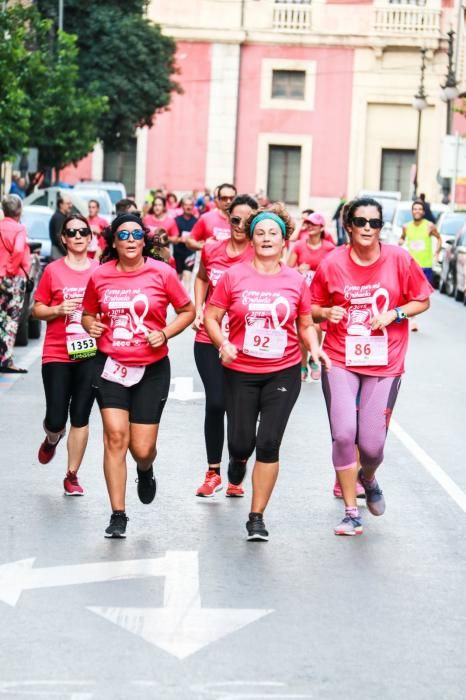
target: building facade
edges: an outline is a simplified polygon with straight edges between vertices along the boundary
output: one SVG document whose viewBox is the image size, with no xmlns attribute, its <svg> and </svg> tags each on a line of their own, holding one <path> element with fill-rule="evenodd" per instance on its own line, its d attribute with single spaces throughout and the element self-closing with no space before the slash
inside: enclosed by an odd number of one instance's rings
<svg viewBox="0 0 466 700">
<path fill-rule="evenodd" d="M 439 171 L 442 139 L 446 132 L 447 106 L 438 96 L 447 71 L 446 32 L 455 29 L 454 63 L 460 91 L 466 88 L 463 7 L 448 0 L 370 1 L 322 0 L 277 2 L 273 0 L 193 0 L 189 3 L 158 0 L 149 4 L 148 17 L 175 39 L 183 94 L 174 96 L 169 111 L 157 116 L 154 127 L 137 132 L 133 151 L 126 155 L 129 188 L 140 200 L 147 189 L 163 186 L 180 193 L 233 180 L 241 191 L 266 193 L 301 208 L 310 205 L 329 213 L 341 196 L 353 196 L 361 190 L 401 190 L 404 199 L 411 197 L 420 113 L 413 108 L 413 97 L 419 90 L 421 49 L 426 49 L 425 89 L 428 106 L 423 110 L 418 158 L 418 190 L 426 192 L 432 202 L 440 199 Z M 95 152 L 76 169 L 68 168 L 65 175 L 71 181 L 80 177 L 114 177 L 115 154 Z M 464 117 L 455 113 L 451 131 L 466 132 Z"/>
</svg>

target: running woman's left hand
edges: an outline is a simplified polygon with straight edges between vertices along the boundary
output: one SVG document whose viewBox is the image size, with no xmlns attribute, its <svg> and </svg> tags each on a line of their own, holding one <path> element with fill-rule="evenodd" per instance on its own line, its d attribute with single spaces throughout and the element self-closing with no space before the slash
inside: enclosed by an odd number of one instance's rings
<svg viewBox="0 0 466 700">
<path fill-rule="evenodd" d="M 152 348 L 157 348 L 162 346 L 168 341 L 163 331 L 155 330 L 147 335 L 147 339 Z"/>
<path fill-rule="evenodd" d="M 377 315 L 371 320 L 371 330 L 381 330 L 392 323 L 397 317 L 396 313 L 393 309 L 388 311 Z"/>
<path fill-rule="evenodd" d="M 312 361 L 316 364 L 321 363 L 327 371 L 331 369 L 332 364 L 331 360 L 325 351 L 320 348 L 316 351 L 311 351 Z"/>
</svg>

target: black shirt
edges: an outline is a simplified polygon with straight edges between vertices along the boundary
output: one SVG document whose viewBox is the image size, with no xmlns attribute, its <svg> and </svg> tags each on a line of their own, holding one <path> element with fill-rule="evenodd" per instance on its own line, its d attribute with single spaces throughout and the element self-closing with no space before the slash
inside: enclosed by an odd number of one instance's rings
<svg viewBox="0 0 466 700">
<path fill-rule="evenodd" d="M 175 222 L 177 226 L 181 236 L 186 232 L 191 232 L 194 226 L 198 219 L 192 215 L 190 218 L 186 218 L 183 214 L 175 218 Z M 189 250 L 184 243 L 179 243 L 174 245 L 174 256 L 181 256 L 193 253 Z"/>
</svg>

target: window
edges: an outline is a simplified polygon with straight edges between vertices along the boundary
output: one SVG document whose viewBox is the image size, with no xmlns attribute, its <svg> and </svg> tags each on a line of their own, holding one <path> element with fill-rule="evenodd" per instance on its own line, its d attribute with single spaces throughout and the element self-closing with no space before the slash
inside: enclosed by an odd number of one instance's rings
<svg viewBox="0 0 466 700">
<path fill-rule="evenodd" d="M 267 192 L 270 199 L 296 205 L 299 203 L 300 185 L 301 151 L 301 147 L 297 146 L 279 146 L 269 145 L 268 173 L 268 183 Z"/>
<path fill-rule="evenodd" d="M 397 4 L 408 5 L 421 6 L 425 6 L 426 4 L 426 0 L 388 0 L 389 4 Z"/>
<path fill-rule="evenodd" d="M 412 191 L 412 182 L 413 166 L 415 162 L 415 150 L 388 149 L 382 149 L 382 156 L 381 178 L 380 190 L 401 191 L 403 199 L 410 199 Z"/>
<path fill-rule="evenodd" d="M 272 70 L 272 99 L 305 100 L 306 72 L 299 70 Z"/>
</svg>

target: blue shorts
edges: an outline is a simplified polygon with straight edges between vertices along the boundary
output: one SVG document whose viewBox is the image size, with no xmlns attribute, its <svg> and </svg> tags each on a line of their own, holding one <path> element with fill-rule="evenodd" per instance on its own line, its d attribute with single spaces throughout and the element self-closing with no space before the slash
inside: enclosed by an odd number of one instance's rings
<svg viewBox="0 0 466 700">
<path fill-rule="evenodd" d="M 432 284 L 433 282 L 433 272 L 432 268 L 422 268 L 423 271 L 427 280 Z"/>
</svg>

